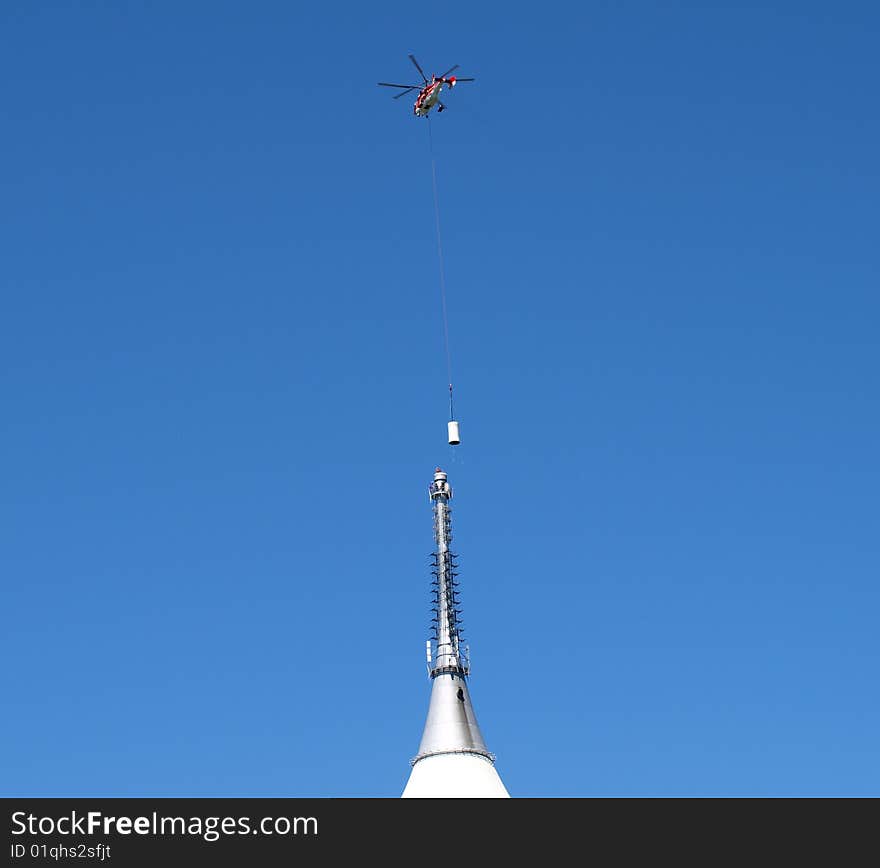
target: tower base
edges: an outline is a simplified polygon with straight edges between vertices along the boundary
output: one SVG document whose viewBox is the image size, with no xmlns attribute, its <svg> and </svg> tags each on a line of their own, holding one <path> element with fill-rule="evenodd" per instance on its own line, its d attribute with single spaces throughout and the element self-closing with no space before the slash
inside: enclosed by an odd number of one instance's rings
<svg viewBox="0 0 880 868">
<path fill-rule="evenodd" d="M 475 753 L 444 753 L 424 757 L 415 762 L 406 786 L 401 798 L 511 798 L 490 759 Z"/>
</svg>

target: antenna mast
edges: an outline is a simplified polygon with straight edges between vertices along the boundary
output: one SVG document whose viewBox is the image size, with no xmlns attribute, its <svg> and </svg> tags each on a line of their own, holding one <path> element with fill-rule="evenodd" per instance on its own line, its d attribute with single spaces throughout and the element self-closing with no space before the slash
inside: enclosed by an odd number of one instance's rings
<svg viewBox="0 0 880 868">
<path fill-rule="evenodd" d="M 468 647 L 463 645 L 461 611 L 459 606 L 457 556 L 450 548 L 452 538 L 450 501 L 453 495 L 446 473 L 437 468 L 429 488 L 429 498 L 432 503 L 436 549 L 432 554 L 433 638 L 429 641 L 428 668 L 431 679 L 443 673 L 470 674 Z"/>
</svg>

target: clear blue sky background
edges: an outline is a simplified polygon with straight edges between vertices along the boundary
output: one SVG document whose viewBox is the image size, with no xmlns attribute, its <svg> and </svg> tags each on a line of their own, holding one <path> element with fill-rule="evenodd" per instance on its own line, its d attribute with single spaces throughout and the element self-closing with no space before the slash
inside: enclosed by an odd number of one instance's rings
<svg viewBox="0 0 880 868">
<path fill-rule="evenodd" d="M 877 4 L 636 2 L 508 4 L 7 3 L 0 14 L 3 135 L 0 179 L 2 692 L 0 786 L 4 795 L 399 796 L 419 742 L 430 688 L 423 666 L 432 530 L 426 486 L 437 463 L 451 472 L 476 712 L 512 795 L 880 795 L 878 443 L 880 439 L 878 13 Z M 426 123 L 374 82 L 413 79 L 409 50 L 430 74 L 456 63 L 477 82 L 457 88 L 434 119 L 454 369 L 463 444 L 455 453 L 445 444 L 446 390 Z"/>
</svg>

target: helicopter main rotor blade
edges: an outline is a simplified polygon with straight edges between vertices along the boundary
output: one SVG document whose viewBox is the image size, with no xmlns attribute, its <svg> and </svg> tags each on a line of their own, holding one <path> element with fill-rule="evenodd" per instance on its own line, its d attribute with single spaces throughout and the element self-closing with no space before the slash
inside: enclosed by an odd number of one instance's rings
<svg viewBox="0 0 880 868">
<path fill-rule="evenodd" d="M 415 58 L 412 54 L 407 55 L 419 72 L 423 79 L 423 81 L 427 83 L 428 80 L 425 74 Z"/>
<path fill-rule="evenodd" d="M 385 86 L 410 89 L 421 87 L 417 85 L 407 85 L 379 82 L 378 85 L 381 86 Z"/>
<path fill-rule="evenodd" d="M 460 67 L 458 63 L 437 78 L 444 79 L 451 73 L 456 69 Z"/>
<path fill-rule="evenodd" d="M 414 90 L 418 90 L 420 88 L 417 86 L 412 86 L 402 91 L 393 97 L 393 99 L 398 99 L 401 97 Z"/>
<path fill-rule="evenodd" d="M 475 81 L 475 78 L 457 78 L 455 79 L 456 83 L 463 82 L 470 82 Z"/>
</svg>

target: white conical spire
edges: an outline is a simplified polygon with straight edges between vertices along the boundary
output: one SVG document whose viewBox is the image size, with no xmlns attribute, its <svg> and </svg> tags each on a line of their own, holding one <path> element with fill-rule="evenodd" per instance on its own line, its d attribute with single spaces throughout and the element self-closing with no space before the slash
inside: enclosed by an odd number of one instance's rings
<svg viewBox="0 0 880 868">
<path fill-rule="evenodd" d="M 432 686 L 431 698 L 426 722 L 418 753 L 412 762 L 412 770 L 402 797 L 510 797 L 494 767 L 494 757 L 488 750 L 477 722 L 466 682 L 469 666 L 467 650 L 462 641 L 456 577 L 456 559 L 449 547 L 452 538 L 450 500 L 453 494 L 445 473 L 438 467 L 428 491 L 433 508 L 436 551 L 433 556 L 434 594 L 434 637 L 428 642 L 427 657 Z"/>
</svg>

